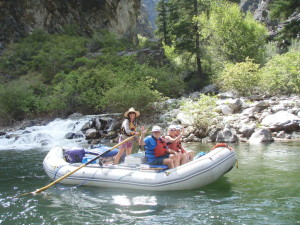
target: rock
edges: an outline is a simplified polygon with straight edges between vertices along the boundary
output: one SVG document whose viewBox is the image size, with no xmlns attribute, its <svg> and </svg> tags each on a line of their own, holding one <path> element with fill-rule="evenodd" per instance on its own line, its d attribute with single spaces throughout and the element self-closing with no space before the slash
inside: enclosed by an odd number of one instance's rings
<svg viewBox="0 0 300 225">
<path fill-rule="evenodd" d="M 79 138 L 83 138 L 84 136 L 84 134 L 83 133 L 79 131 L 80 132 L 76 132 L 74 135 L 75 140 L 76 139 Z"/>
<path fill-rule="evenodd" d="M 269 130 L 267 129 L 260 129 L 256 131 L 251 135 L 251 136 L 249 140 L 249 143 L 252 144 L 256 144 L 264 142 L 269 142 L 273 141 L 272 135 L 271 134 Z"/>
<path fill-rule="evenodd" d="M 85 134 L 86 139 L 95 139 L 100 137 L 99 131 L 98 133 L 97 130 L 95 128 L 91 128 L 87 130 Z"/>
<path fill-rule="evenodd" d="M 238 141 L 238 136 L 237 138 L 236 132 L 233 128 L 227 127 L 217 133 L 216 142 L 226 142 L 233 143 Z"/>
<path fill-rule="evenodd" d="M 243 125 L 239 130 L 239 132 L 244 136 L 242 137 L 250 138 L 253 133 L 254 133 L 256 126 L 255 124 L 250 124 L 252 125 Z"/>
<path fill-rule="evenodd" d="M 81 130 L 83 131 L 87 130 L 92 127 L 92 121 L 90 121 L 86 123 L 82 126 Z"/>
<path fill-rule="evenodd" d="M 299 128 L 300 121 L 300 119 L 299 117 L 285 111 L 280 111 L 274 114 L 270 115 L 269 115 L 264 118 L 261 123 L 264 126 L 269 127 L 271 131 L 276 132 L 276 131 L 285 130 L 286 132 L 290 132 L 295 131 Z"/>
<path fill-rule="evenodd" d="M 219 91 L 218 87 L 212 84 L 211 85 L 205 86 L 201 91 L 201 93 L 206 94 L 217 94 Z"/>
<path fill-rule="evenodd" d="M 242 109 L 243 103 L 241 100 L 242 99 L 237 98 L 239 99 L 236 99 L 229 101 L 229 106 L 233 111 L 233 113 L 237 113 Z"/>
<path fill-rule="evenodd" d="M 208 135 L 211 141 L 215 142 L 219 131 L 221 130 L 221 128 L 214 126 L 213 126 L 209 128 Z"/>
<path fill-rule="evenodd" d="M 67 139 L 73 139 L 75 135 L 76 134 L 72 132 L 68 132 L 64 137 Z"/>
<path fill-rule="evenodd" d="M 179 114 L 178 112 L 177 118 L 180 122 L 181 124 L 188 125 L 192 125 L 194 124 L 194 120 L 192 116 L 191 118 L 191 116 L 186 114 L 187 113 L 180 112 Z"/>
<path fill-rule="evenodd" d="M 281 138 L 282 139 L 286 137 L 286 133 L 284 131 L 280 131 L 280 132 L 276 134 L 276 138 Z"/>
<path fill-rule="evenodd" d="M 227 105 L 224 105 L 221 110 L 224 115 L 229 115 L 233 114 L 234 110 Z"/>
</svg>

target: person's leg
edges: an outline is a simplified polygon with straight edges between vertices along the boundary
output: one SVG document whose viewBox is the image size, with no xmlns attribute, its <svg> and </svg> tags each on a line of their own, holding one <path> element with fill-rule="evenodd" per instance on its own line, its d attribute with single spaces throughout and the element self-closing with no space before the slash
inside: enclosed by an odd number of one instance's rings
<svg viewBox="0 0 300 225">
<path fill-rule="evenodd" d="M 119 161 L 125 150 L 125 148 L 119 148 L 119 150 L 117 154 L 114 159 L 114 163 L 115 165 L 119 164 Z"/>
<path fill-rule="evenodd" d="M 180 153 L 180 165 L 182 165 L 188 162 L 188 156 L 186 154 L 182 153 Z"/>
<path fill-rule="evenodd" d="M 169 155 L 169 159 L 171 159 L 173 163 L 174 167 L 178 167 L 180 163 L 180 159 L 179 155 L 171 154 Z"/>
<path fill-rule="evenodd" d="M 166 165 L 170 168 L 168 169 L 174 168 L 174 166 L 173 159 L 169 158 L 165 158 L 164 160 L 163 158 L 163 163 L 161 164 Z"/>
<path fill-rule="evenodd" d="M 130 148 L 126 148 L 126 156 L 131 155 L 132 149 L 132 147 L 128 147 Z"/>
<path fill-rule="evenodd" d="M 133 146 L 133 142 L 132 141 L 128 141 L 130 142 L 125 143 L 126 149 L 125 147 L 126 156 L 130 155 L 132 151 Z"/>
<path fill-rule="evenodd" d="M 194 151 L 189 151 L 187 154 L 189 162 L 190 161 L 192 161 L 194 157 L 195 153 Z"/>
</svg>

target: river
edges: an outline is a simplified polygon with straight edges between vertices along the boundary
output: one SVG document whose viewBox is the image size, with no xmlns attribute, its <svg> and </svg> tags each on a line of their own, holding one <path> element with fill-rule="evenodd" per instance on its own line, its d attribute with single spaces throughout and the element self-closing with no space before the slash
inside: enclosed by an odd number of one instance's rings
<svg viewBox="0 0 300 225">
<path fill-rule="evenodd" d="M 295 224 L 300 224 L 300 142 L 275 143 L 258 145 L 251 145 L 244 143 L 232 145 L 237 152 L 238 166 L 212 184 L 200 189 L 188 191 L 159 192 L 101 188 L 80 186 L 76 187 L 57 185 L 50 188 L 40 194 L 15 197 L 20 194 L 30 192 L 49 184 L 51 180 L 47 177 L 42 167 L 42 162 L 51 145 L 39 145 L 40 139 L 34 143 L 28 135 L 29 143 L 24 139 L 19 145 L 0 138 L 1 149 L 0 154 L 0 224 L 144 224 Z M 212 148 L 213 144 L 205 144 L 194 143 L 184 145 L 190 149 L 207 152 Z M 57 131 L 55 138 L 47 133 L 48 143 L 60 142 L 71 145 L 76 145 L 85 143 L 71 141 L 67 143 L 62 139 L 57 140 Z M 41 130 L 49 130 L 49 124 L 46 128 L 32 128 L 42 134 Z M 57 125 L 62 129 L 67 121 L 59 121 Z M 32 131 L 30 136 L 34 136 L 36 132 Z"/>
</svg>

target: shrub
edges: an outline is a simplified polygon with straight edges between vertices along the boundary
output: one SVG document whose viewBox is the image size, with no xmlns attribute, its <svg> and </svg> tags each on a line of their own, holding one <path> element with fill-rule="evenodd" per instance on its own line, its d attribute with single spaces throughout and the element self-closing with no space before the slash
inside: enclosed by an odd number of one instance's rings
<svg viewBox="0 0 300 225">
<path fill-rule="evenodd" d="M 221 90 L 226 91 L 234 91 L 239 94 L 244 95 L 250 95 L 254 93 L 257 88 L 256 88 L 258 84 L 259 79 L 258 72 L 259 65 L 254 63 L 253 62 L 252 60 L 248 59 L 245 62 L 233 64 L 226 64 L 225 67 L 217 77 L 215 81 Z"/>
<path fill-rule="evenodd" d="M 291 93 L 300 94 L 300 52 L 288 52 L 288 53 L 281 55 L 274 56 L 264 67 L 259 70 L 260 77 L 261 77 L 259 85 L 263 91 L 265 91 L 271 94 L 293 94 Z"/>
<path fill-rule="evenodd" d="M 194 122 L 194 126 L 198 127 L 196 128 L 207 130 L 210 126 L 218 123 L 218 121 L 216 118 L 216 114 L 214 111 L 217 105 L 216 103 L 217 101 L 217 97 L 215 96 L 210 96 L 202 94 L 201 94 L 199 98 L 200 99 L 195 100 L 189 99 L 188 101 L 184 101 L 181 106 L 180 109 L 188 115 L 192 117 Z"/>
<path fill-rule="evenodd" d="M 134 84 L 126 84 L 122 83 L 115 86 L 110 89 L 105 93 L 104 100 L 104 104 L 102 107 L 118 112 L 122 112 L 133 106 L 141 111 L 147 111 L 147 110 L 151 103 L 158 101 L 162 95 L 157 91 L 151 88 L 152 79 L 148 79 L 147 81 L 139 81 Z"/>
<path fill-rule="evenodd" d="M 24 117 L 36 112 L 35 101 L 35 97 L 32 89 L 22 81 L 15 81 L 7 84 L 0 85 L 0 119 L 5 120 L 9 123 L 15 120 L 25 119 Z"/>
</svg>

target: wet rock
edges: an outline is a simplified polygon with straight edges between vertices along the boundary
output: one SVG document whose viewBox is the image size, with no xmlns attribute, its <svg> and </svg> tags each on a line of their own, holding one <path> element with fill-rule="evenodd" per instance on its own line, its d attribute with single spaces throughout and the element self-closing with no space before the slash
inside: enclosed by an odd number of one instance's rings
<svg viewBox="0 0 300 225">
<path fill-rule="evenodd" d="M 94 128 L 90 128 L 92 129 L 88 129 L 85 134 L 86 139 L 95 139 L 100 137 L 99 131 L 98 133 L 97 130 Z"/>
<path fill-rule="evenodd" d="M 75 135 L 76 134 L 72 132 L 68 132 L 67 135 L 66 133 L 64 137 L 67 139 L 73 139 Z"/>
</svg>

